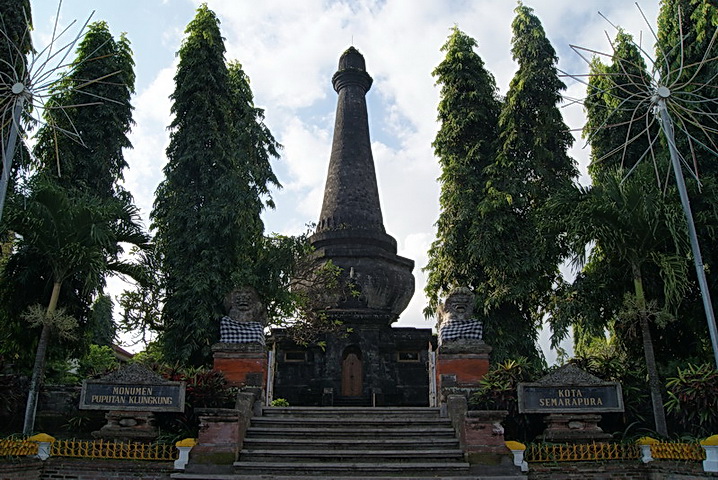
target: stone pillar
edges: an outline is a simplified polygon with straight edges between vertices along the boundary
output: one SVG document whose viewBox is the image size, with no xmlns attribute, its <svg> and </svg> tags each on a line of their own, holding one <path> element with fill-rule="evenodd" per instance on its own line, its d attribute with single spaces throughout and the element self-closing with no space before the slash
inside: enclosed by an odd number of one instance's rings
<svg viewBox="0 0 718 480">
<path fill-rule="evenodd" d="M 230 385 L 237 387 L 251 386 L 266 389 L 268 362 L 267 352 L 264 345 L 253 343 L 240 344 L 228 343 L 216 343 L 212 348 L 214 360 L 213 368 L 222 372 Z"/>
<path fill-rule="evenodd" d="M 501 464 L 504 457 L 510 456 L 510 450 L 505 446 L 504 431 L 501 423 L 509 413 L 503 410 L 490 411 L 484 410 L 473 410 L 467 412 L 464 422 L 464 439 L 466 456 L 469 463 L 496 464 Z"/>
<path fill-rule="evenodd" d="M 231 467 L 237 459 L 242 440 L 240 436 L 240 411 L 235 409 L 211 408 L 196 409 L 200 422 L 199 433 L 197 444 L 190 452 L 190 466 L 208 465 L 222 467 Z M 186 471 L 198 471 L 190 468 Z"/>
<path fill-rule="evenodd" d="M 471 340 L 447 343 L 439 347 L 436 364 L 437 380 L 438 389 L 441 393 L 444 401 L 448 392 L 454 393 L 463 392 L 467 395 L 479 388 L 479 382 L 489 370 L 489 354 L 492 348 L 481 341 Z"/>
<path fill-rule="evenodd" d="M 489 411 L 485 410 L 468 410 L 468 404 L 465 396 L 451 393 L 446 400 L 447 413 L 457 434 L 467 462 L 472 465 L 472 472 L 479 467 L 483 469 L 481 473 L 485 474 L 489 467 L 494 474 L 501 474 L 516 473 L 516 467 L 513 462 L 513 455 L 505 443 L 504 436 L 504 430 L 501 423 L 509 413 L 504 410 Z"/>
</svg>

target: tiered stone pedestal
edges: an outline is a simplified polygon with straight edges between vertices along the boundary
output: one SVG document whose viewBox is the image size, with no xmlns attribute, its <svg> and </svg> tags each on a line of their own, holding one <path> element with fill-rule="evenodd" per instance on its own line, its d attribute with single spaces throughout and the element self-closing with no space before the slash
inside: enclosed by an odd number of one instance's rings
<svg viewBox="0 0 718 480">
<path fill-rule="evenodd" d="M 212 346 L 214 357 L 214 369 L 222 372 L 231 386 L 240 387 L 248 386 L 266 388 L 268 359 L 265 346 L 258 344 L 240 344 L 218 343 Z"/>
</svg>

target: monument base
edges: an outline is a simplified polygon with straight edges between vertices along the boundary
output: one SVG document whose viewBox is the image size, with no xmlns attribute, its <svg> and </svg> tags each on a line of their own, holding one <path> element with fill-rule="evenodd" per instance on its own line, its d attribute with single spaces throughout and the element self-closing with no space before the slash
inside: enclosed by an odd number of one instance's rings
<svg viewBox="0 0 718 480">
<path fill-rule="evenodd" d="M 562 443 L 586 443 L 606 441 L 610 439 L 611 435 L 604 432 L 598 425 L 602 418 L 602 415 L 596 414 L 552 414 L 544 417 L 544 422 L 548 425 L 539 439 L 543 441 Z"/>
<path fill-rule="evenodd" d="M 264 345 L 251 343 L 243 344 L 217 343 L 212 348 L 214 361 L 213 368 L 222 372 L 230 385 L 237 387 L 249 386 L 266 388 L 267 361 L 267 352 Z"/>
<path fill-rule="evenodd" d="M 158 431 L 154 424 L 154 414 L 150 412 L 109 411 L 105 416 L 107 420 L 107 424 L 98 431 L 92 432 L 93 437 L 100 439 L 127 442 L 153 442 L 158 436 Z"/>
</svg>

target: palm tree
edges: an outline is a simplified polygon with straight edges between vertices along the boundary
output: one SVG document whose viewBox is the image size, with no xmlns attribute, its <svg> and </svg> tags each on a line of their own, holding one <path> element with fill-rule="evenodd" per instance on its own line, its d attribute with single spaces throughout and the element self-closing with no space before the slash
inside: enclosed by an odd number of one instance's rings
<svg viewBox="0 0 718 480">
<path fill-rule="evenodd" d="M 30 434 L 33 430 L 39 389 L 41 384 L 52 325 L 51 320 L 56 314 L 63 282 L 71 277 L 81 279 L 85 292 L 96 292 L 101 286 L 105 274 L 112 271 L 128 274 L 136 274 L 140 271 L 132 264 L 118 258 L 122 242 L 144 247 L 149 241 L 139 222 L 136 209 L 127 202 L 104 201 L 81 194 L 71 195 L 48 178 L 36 177 L 32 182 L 30 195 L 26 197 L 19 196 L 9 210 L 7 221 L 10 229 L 16 233 L 16 248 L 28 251 L 49 267 L 48 276 L 53 284 L 52 292 L 48 303 L 36 354 L 28 396 L 23 433 Z"/>
<path fill-rule="evenodd" d="M 656 431 L 666 437 L 667 429 L 661 394 L 661 383 L 658 375 L 649 322 L 657 313 L 647 298 L 643 280 L 643 270 L 651 264 L 659 269 L 662 281 L 665 302 L 662 312 L 678 302 L 687 287 L 687 249 L 684 219 L 679 205 L 670 203 L 669 196 L 659 189 L 649 169 L 640 166 L 626 179 L 622 170 L 605 172 L 599 175 L 592 187 L 577 187 L 570 199 L 566 197 L 553 199 L 549 208 L 569 214 L 566 228 L 568 240 L 575 262 L 581 266 L 586 264 L 587 252 L 592 246 L 591 262 L 607 258 L 620 262 L 629 270 L 633 285 L 633 292 L 629 297 L 634 320 L 638 320 L 648 375 Z"/>
</svg>

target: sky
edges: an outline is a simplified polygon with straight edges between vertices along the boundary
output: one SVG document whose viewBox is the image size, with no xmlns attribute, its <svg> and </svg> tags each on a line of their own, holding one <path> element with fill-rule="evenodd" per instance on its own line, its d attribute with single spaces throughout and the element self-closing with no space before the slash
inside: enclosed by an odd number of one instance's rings
<svg viewBox="0 0 718 480">
<path fill-rule="evenodd" d="M 367 97 L 372 146 L 385 226 L 398 243 L 398 253 L 415 261 L 416 294 L 396 325 L 432 328 L 436 320 L 423 318 L 425 276 L 423 272 L 439 212 L 439 167 L 431 146 L 439 126 L 436 120 L 439 91 L 431 72 L 443 59 L 441 48 L 454 25 L 478 41 L 477 52 L 495 77 L 500 94 L 505 94 L 517 67 L 511 56 L 511 24 L 517 2 L 505 0 L 207 0 L 208 5 L 219 17 L 229 60 L 239 60 L 250 79 L 256 105 L 265 110 L 265 122 L 284 148 L 272 167 L 284 188 L 273 193 L 276 209 L 264 213 L 265 231 L 290 235 L 304 232 L 308 223 L 318 221 L 330 153 L 337 96 L 330 83 L 341 53 L 352 44 L 363 54 L 374 83 Z M 169 139 L 170 109 L 178 52 L 186 25 L 191 21 L 201 1 L 188 0 L 63 0 L 58 14 L 58 0 L 31 0 L 35 30 L 33 36 L 36 48 L 48 44 L 56 17 L 60 26 L 79 21 L 58 43 L 68 43 L 87 19 L 106 21 L 115 36 L 126 31 L 135 55 L 136 93 L 133 99 L 135 125 L 130 136 L 134 148 L 124 153 L 130 167 L 125 173 L 125 186 L 133 195 L 147 225 L 156 187 L 162 179 Z M 659 7 L 657 0 L 635 3 L 624 0 L 526 0 L 524 4 L 534 9 L 559 57 L 558 68 L 574 75 L 588 72 L 587 64 L 569 45 L 573 45 L 608 53 L 618 25 L 651 50 L 655 42 L 652 32 Z M 571 100 L 583 98 L 586 87 L 568 77 L 563 117 L 578 139 L 570 152 L 579 165 L 582 183 L 587 184 L 588 152 L 579 132 L 585 120 L 581 106 Z M 548 328 L 543 331 L 540 340 L 550 363 L 556 356 L 547 349 Z M 123 284 L 116 280 L 109 284 L 110 292 L 121 292 Z"/>
</svg>

